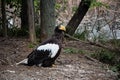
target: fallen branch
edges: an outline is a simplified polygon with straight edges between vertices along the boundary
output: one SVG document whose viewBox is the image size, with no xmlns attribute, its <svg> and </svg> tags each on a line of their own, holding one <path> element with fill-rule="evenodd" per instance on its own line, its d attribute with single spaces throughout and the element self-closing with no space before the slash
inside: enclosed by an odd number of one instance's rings
<svg viewBox="0 0 120 80">
<path fill-rule="evenodd" d="M 66 37 L 72 40 L 79 41 L 84 43 L 89 44 L 88 42 L 84 41 L 81 40 L 72 36 L 68 34 L 65 34 L 65 38 Z"/>
<path fill-rule="evenodd" d="M 85 55 L 85 58 L 91 61 L 96 62 L 98 63 L 99 61 L 89 56 Z"/>
<path fill-rule="evenodd" d="M 88 42 L 92 45 L 96 46 L 109 50 L 113 52 L 120 53 L 120 49 L 117 47 L 111 47 L 110 45 L 110 47 L 97 42 L 96 44 L 96 42 L 92 42 L 88 40 Z"/>
<path fill-rule="evenodd" d="M 98 43 L 90 41 L 89 40 L 85 41 L 83 41 L 68 34 L 65 34 L 65 38 L 66 37 L 73 40 L 82 42 L 88 44 L 89 44 L 103 48 L 109 50 L 113 52 L 120 53 L 120 49 L 117 47 L 110 47 L 97 42 Z"/>
</svg>

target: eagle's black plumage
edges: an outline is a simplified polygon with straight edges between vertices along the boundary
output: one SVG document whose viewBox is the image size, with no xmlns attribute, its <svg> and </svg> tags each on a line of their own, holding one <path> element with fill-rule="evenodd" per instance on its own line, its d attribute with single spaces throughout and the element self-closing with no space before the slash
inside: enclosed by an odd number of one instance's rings
<svg viewBox="0 0 120 80">
<path fill-rule="evenodd" d="M 53 65 L 56 59 L 60 54 L 62 45 L 61 44 L 63 40 L 64 35 L 63 32 L 65 31 L 65 27 L 61 25 L 60 25 L 55 28 L 53 36 L 49 39 L 44 42 L 41 43 L 39 47 L 38 45 L 38 49 L 37 47 L 34 51 L 31 51 L 33 52 L 29 54 L 27 58 L 28 58 L 27 63 L 28 66 L 38 65 L 39 66 L 40 65 L 44 67 L 48 67 L 52 66 L 52 63 Z"/>
<path fill-rule="evenodd" d="M 52 59 L 49 55 L 51 51 L 49 50 L 39 50 L 35 49 L 31 54 L 29 54 L 27 58 L 28 58 L 28 65 L 30 66 L 34 65 L 38 65 L 41 64 L 41 66 L 46 67 L 52 66 L 52 65 L 57 57 L 59 56 L 61 49 L 61 45 L 62 44 L 58 43 L 58 40 L 54 38 L 52 38 L 42 43 L 41 45 L 44 45 L 49 43 L 53 44 L 52 43 L 56 44 L 60 46 L 60 48 L 57 53 L 55 57 L 53 58 Z"/>
</svg>

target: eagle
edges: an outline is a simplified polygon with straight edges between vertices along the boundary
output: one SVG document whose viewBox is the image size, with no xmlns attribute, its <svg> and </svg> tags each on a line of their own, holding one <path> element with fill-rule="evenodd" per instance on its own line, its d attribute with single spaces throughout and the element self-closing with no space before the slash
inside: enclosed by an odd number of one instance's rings
<svg viewBox="0 0 120 80">
<path fill-rule="evenodd" d="M 62 46 L 62 44 L 64 37 L 64 33 L 66 30 L 65 26 L 61 25 L 59 25 L 55 27 L 54 32 L 54 33 L 51 38 L 43 42 L 35 49 L 28 55 L 26 59 L 23 60 L 16 64 L 17 65 L 22 63 L 27 65 L 30 66 L 36 65 L 37 66 L 48 67 L 52 67 L 54 65 L 55 61 L 60 54 Z"/>
</svg>

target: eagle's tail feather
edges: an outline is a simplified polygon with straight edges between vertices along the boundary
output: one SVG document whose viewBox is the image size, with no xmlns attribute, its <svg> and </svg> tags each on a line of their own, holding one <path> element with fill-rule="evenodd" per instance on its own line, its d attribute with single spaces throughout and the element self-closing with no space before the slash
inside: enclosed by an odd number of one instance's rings
<svg viewBox="0 0 120 80">
<path fill-rule="evenodd" d="M 23 64 L 28 64 L 28 58 L 25 59 L 17 63 L 16 64 L 16 65 Z"/>
</svg>

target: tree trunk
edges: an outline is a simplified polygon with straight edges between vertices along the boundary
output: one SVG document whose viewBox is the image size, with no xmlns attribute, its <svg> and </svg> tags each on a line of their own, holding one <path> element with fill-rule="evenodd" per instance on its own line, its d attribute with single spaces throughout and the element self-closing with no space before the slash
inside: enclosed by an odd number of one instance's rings
<svg viewBox="0 0 120 80">
<path fill-rule="evenodd" d="M 27 0 L 21 0 L 21 29 L 27 31 L 28 31 L 28 17 L 27 14 L 28 16 L 27 9 L 28 9 Z"/>
<path fill-rule="evenodd" d="M 43 41 L 47 38 L 48 38 L 53 34 L 55 26 L 55 0 L 41 0 L 40 4 L 41 2 L 40 6 L 41 14 L 41 33 L 40 37 L 41 41 Z"/>
<path fill-rule="evenodd" d="M 1 15 L 2 17 L 1 12 L 1 0 L 0 1 L 0 20 L 1 20 Z M 1 21 L 0 21 L 0 22 L 1 22 Z"/>
<path fill-rule="evenodd" d="M 81 1 L 77 10 L 69 22 L 66 27 L 67 29 L 67 33 L 71 35 L 73 35 L 75 31 L 84 17 L 89 8 L 92 1 L 93 0 L 81 0 Z"/>
<path fill-rule="evenodd" d="M 1 0 L 1 6 L 2 18 L 2 23 L 3 35 L 5 37 L 7 37 L 7 26 L 6 21 L 7 23 L 6 19 L 6 15 L 5 6 L 6 0 Z"/>
<path fill-rule="evenodd" d="M 28 6 L 28 20 L 29 32 L 29 36 L 32 43 L 36 43 L 36 35 L 35 31 L 34 18 L 34 11 L 33 0 L 27 0 Z M 27 16 L 27 15 L 26 14 L 26 16 Z"/>
</svg>

